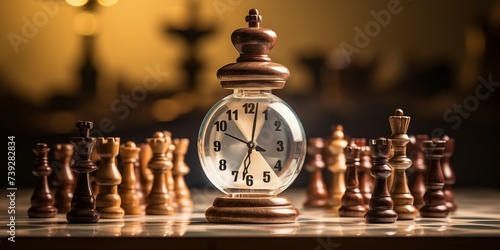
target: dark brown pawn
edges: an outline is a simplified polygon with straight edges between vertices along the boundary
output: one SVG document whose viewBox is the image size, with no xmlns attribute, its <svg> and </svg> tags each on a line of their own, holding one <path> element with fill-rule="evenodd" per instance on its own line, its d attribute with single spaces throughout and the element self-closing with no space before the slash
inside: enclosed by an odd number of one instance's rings
<svg viewBox="0 0 500 250">
<path fill-rule="evenodd" d="M 455 141 L 453 138 L 449 138 L 448 136 L 445 136 L 441 139 L 447 141 L 443 157 L 441 161 L 442 169 L 444 177 L 444 182 L 445 184 L 443 190 L 445 197 L 446 201 L 446 205 L 450 211 L 457 211 L 457 206 L 454 201 L 454 193 L 452 187 L 455 183 L 456 179 L 455 174 L 452 167 L 450 163 L 450 159 L 452 156 L 454 151 Z"/>
<path fill-rule="evenodd" d="M 359 182 L 359 188 L 363 198 L 365 209 L 369 210 L 369 203 L 372 195 L 374 184 L 374 178 L 370 174 L 370 170 L 372 167 L 371 151 L 369 146 L 366 145 L 366 138 L 355 138 L 354 140 L 356 144 L 360 149 L 360 165 L 357 171 L 358 178 Z"/>
<path fill-rule="evenodd" d="M 443 156 L 446 143 L 446 141 L 438 140 L 432 141 L 428 140 L 423 143 L 425 157 L 427 161 L 427 169 L 425 179 L 426 191 L 424 195 L 424 206 L 420 210 L 420 215 L 423 217 L 431 217 L 440 218 L 448 216 L 449 211 L 446 205 L 445 197 L 443 192 L 444 178 L 440 161 Z"/>
<path fill-rule="evenodd" d="M 371 223 L 392 223 L 397 220 L 397 214 L 393 209 L 394 204 L 387 187 L 387 179 L 391 174 L 392 171 L 388 164 L 388 159 L 392 145 L 392 140 L 384 138 L 378 138 L 380 139 L 370 141 L 372 155 L 373 157 L 373 166 L 371 169 L 371 174 L 376 180 L 372 196 L 369 205 L 369 210 L 365 215 L 366 220 Z"/>
<path fill-rule="evenodd" d="M 171 138 L 167 137 L 161 132 L 156 132 L 153 136 L 153 138 L 148 138 L 147 141 L 153 153 L 151 160 L 149 162 L 149 166 L 154 176 L 152 187 L 147 199 L 146 215 L 170 215 L 174 213 L 174 210 L 172 206 L 172 199 L 167 189 L 165 177 L 166 171 L 172 169 L 173 165 L 167 158 L 165 153 L 169 147 L 171 142 Z"/>
<path fill-rule="evenodd" d="M 412 164 L 410 168 L 411 174 L 409 177 L 409 186 L 411 193 L 414 198 L 414 206 L 419 210 L 424 204 L 423 198 L 425 191 L 425 186 L 424 182 L 426 169 L 425 161 L 423 151 L 423 141 L 428 140 L 428 135 L 421 134 L 414 137 L 410 138 L 410 142 L 408 145 L 408 149 L 410 157 Z"/>
<path fill-rule="evenodd" d="M 33 174 L 38 177 L 37 184 L 31 197 L 31 206 L 28 210 L 28 216 L 31 218 L 54 218 L 57 214 L 57 209 L 54 205 L 54 197 L 49 189 L 48 180 L 47 176 L 51 174 L 52 170 L 48 163 L 48 159 L 47 155 L 50 150 L 47 146 L 47 144 L 42 143 L 38 143 L 33 150 L 35 154 L 35 160 L 34 167 L 32 171 Z"/>
<path fill-rule="evenodd" d="M 357 176 L 357 169 L 360 164 L 360 149 L 356 146 L 354 142 L 350 142 L 352 143 L 344 148 L 344 153 L 346 160 L 347 171 L 346 172 L 346 190 L 342 198 L 342 205 L 339 209 L 339 216 L 344 217 L 363 217 L 366 212 L 366 210 L 363 204 L 363 198 L 358 187 L 359 184 Z"/>
<path fill-rule="evenodd" d="M 120 186 L 119 194 L 122 200 L 121 206 L 125 212 L 125 215 L 137 215 L 141 214 L 141 209 L 139 197 L 138 198 L 136 187 L 136 183 L 140 181 L 138 181 L 134 170 L 136 161 L 137 161 L 139 152 L 141 149 L 137 147 L 135 143 L 131 141 L 129 141 L 120 147 L 120 155 L 122 163 L 123 168 L 122 173 L 122 182 Z"/>
<path fill-rule="evenodd" d="M 89 136 L 94 123 L 88 121 L 78 121 L 75 126 L 79 131 L 79 137 L 74 137 L 70 138 L 70 141 L 74 146 L 77 155 L 75 163 L 71 167 L 73 171 L 77 173 L 77 179 L 71 203 L 71 209 L 66 216 L 67 220 L 71 223 L 95 223 L 99 221 L 100 215 L 96 210 L 96 202 L 90 185 L 89 174 L 97 169 L 97 167 L 90 159 L 90 153 L 97 139 Z"/>
<path fill-rule="evenodd" d="M 71 200 L 73 196 L 73 192 L 75 183 L 75 178 L 71 170 L 71 162 L 73 155 L 73 145 L 69 144 L 55 144 L 54 157 L 58 165 L 58 184 L 57 189 L 55 193 L 55 207 L 58 209 L 58 213 L 67 213 L 71 208 Z"/>
<path fill-rule="evenodd" d="M 310 172 L 310 180 L 309 185 L 307 191 L 307 199 L 305 203 L 304 202 L 304 207 L 310 208 L 327 207 L 329 206 L 329 199 L 328 194 L 326 190 L 326 186 L 324 182 L 322 172 L 326 165 L 323 159 L 322 153 L 325 147 L 325 141 L 321 138 L 310 138 L 308 141 L 308 145 L 307 150 L 309 158 L 305 166 L 307 171 Z"/>
</svg>

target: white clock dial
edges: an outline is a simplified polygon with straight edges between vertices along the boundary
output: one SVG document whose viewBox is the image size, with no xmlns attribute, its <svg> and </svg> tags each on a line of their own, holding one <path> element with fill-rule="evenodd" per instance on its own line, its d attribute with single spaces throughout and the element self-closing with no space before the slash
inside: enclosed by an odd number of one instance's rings
<svg viewBox="0 0 500 250">
<path fill-rule="evenodd" d="M 276 194 L 288 187 L 298 174 L 302 166 L 305 147 L 305 136 L 301 125 L 293 111 L 280 99 L 268 92 L 257 96 L 242 96 L 232 95 L 222 100 L 212 108 L 205 118 L 200 131 L 198 146 L 203 168 L 209 179 L 222 191 L 229 194 Z"/>
</svg>

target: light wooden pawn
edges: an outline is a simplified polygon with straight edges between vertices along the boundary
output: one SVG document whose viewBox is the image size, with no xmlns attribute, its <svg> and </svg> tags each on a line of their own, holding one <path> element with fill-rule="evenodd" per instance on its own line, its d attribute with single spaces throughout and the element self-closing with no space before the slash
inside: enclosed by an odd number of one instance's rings
<svg viewBox="0 0 500 250">
<path fill-rule="evenodd" d="M 175 146 L 175 150 L 173 153 L 173 170 L 174 184 L 175 184 L 174 188 L 179 211 L 183 212 L 192 211 L 193 203 L 190 196 L 190 191 L 188 187 L 185 182 L 184 176 L 188 174 L 190 170 L 189 166 L 185 162 L 185 156 L 188 150 L 189 143 L 189 139 L 185 138 L 175 139 L 174 138 L 173 143 Z"/>
<path fill-rule="evenodd" d="M 121 197 L 122 201 L 121 206 L 124 210 L 126 215 L 137 215 L 141 214 L 141 209 L 140 200 L 137 193 L 136 186 L 137 179 L 135 173 L 135 164 L 138 158 L 138 155 L 141 149 L 137 147 L 135 143 L 130 140 L 123 145 L 120 146 L 120 155 L 122 163 L 123 168 L 122 173 L 122 181 L 119 193 Z"/>
</svg>

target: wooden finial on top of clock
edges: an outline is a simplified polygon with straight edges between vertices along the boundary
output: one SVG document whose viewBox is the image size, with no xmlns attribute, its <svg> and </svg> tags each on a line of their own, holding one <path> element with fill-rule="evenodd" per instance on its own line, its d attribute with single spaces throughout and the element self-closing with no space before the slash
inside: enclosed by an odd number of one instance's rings
<svg viewBox="0 0 500 250">
<path fill-rule="evenodd" d="M 240 88 L 249 89 L 280 89 L 284 87 L 286 79 L 291 75 L 287 67 L 271 61 L 268 55 L 276 43 L 277 37 L 276 33 L 270 29 L 260 27 L 262 18 L 257 9 L 251 9 L 245 19 L 248 23 L 248 27 L 235 30 L 231 35 L 231 39 L 234 46 L 240 54 L 235 63 L 228 64 L 219 69 L 217 73 L 217 77 L 221 82 L 222 87 L 228 89 L 236 89 Z"/>
</svg>

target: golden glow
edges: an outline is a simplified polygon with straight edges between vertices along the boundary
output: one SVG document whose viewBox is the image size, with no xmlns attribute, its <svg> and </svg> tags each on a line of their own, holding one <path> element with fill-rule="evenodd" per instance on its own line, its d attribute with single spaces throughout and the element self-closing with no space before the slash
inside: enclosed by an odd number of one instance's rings
<svg viewBox="0 0 500 250">
<path fill-rule="evenodd" d="M 85 5 L 88 1 L 89 0 L 66 0 L 67 3 L 73 6 L 76 6 L 77 7 Z"/>
<path fill-rule="evenodd" d="M 98 0 L 98 3 L 103 6 L 111 6 L 117 3 L 119 1 L 117 0 Z"/>
<path fill-rule="evenodd" d="M 179 116 L 181 109 L 180 103 L 176 101 L 171 99 L 162 99 L 157 101 L 153 104 L 151 108 L 151 112 L 155 120 L 160 121 L 171 121 L 175 119 Z"/>
<path fill-rule="evenodd" d="M 99 25 L 98 18 L 94 12 L 90 11 L 85 11 L 83 12 L 78 14 L 75 19 L 74 27 L 77 34 L 82 35 L 88 35 L 86 36 L 95 35 L 97 32 L 99 27 L 97 26 Z"/>
<path fill-rule="evenodd" d="M 60 112 L 55 112 L 50 114 L 48 118 L 48 125 L 50 130 L 54 133 L 63 134 L 72 132 L 74 128 L 74 121 L 76 120 L 76 116 L 73 113 L 65 111 L 58 111 Z"/>
</svg>

